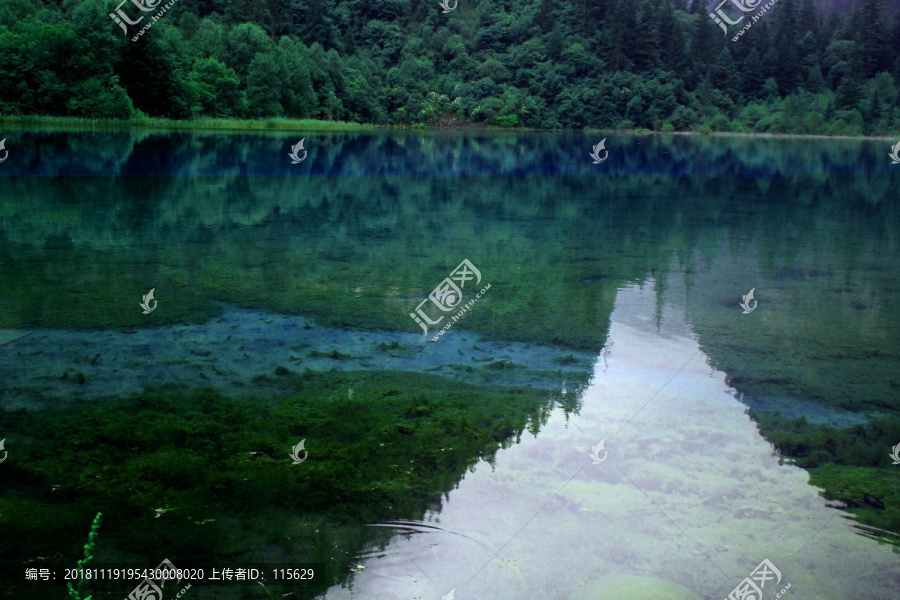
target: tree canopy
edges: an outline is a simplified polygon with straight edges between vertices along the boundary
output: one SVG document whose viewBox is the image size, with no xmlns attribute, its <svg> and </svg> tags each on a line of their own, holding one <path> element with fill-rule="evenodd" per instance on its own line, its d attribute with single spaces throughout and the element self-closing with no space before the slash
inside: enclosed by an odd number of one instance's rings
<svg viewBox="0 0 900 600">
<path fill-rule="evenodd" d="M 37 114 L 96 118 L 293 117 L 387 124 L 427 124 L 446 116 L 473 123 L 550 128 L 623 128 L 847 134 L 893 134 L 900 131 L 900 103 L 895 80 L 900 76 L 900 18 L 890 19 L 883 0 L 863 0 L 848 16 L 821 14 L 812 0 L 780 0 L 735 42 L 736 26 L 724 37 L 698 0 L 685 7 L 666 0 L 460 0 L 457 10 L 444 14 L 437 0 L 179 0 L 157 21 L 128 2 L 122 12 L 142 22 L 124 31 L 108 16 L 118 8 L 117 0 L 3 0 L 0 11 L 0 114 Z M 153 25 L 132 42 L 142 26 Z"/>
</svg>

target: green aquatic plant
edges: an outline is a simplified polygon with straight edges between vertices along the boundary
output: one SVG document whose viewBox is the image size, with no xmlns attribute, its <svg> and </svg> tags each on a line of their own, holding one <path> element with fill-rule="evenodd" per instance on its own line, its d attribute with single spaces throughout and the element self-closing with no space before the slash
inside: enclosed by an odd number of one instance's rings
<svg viewBox="0 0 900 600">
<path fill-rule="evenodd" d="M 550 360 L 558 364 L 565 366 L 572 366 L 576 365 L 589 367 L 592 364 L 590 359 L 577 357 L 570 353 L 564 356 L 551 358 Z"/>
<path fill-rule="evenodd" d="M 93 521 L 88 537 L 88 541 L 84 548 L 84 558 L 78 561 L 77 568 L 80 572 L 87 567 L 93 559 L 96 542 L 100 526 L 102 513 L 98 512 Z M 91 600 L 91 595 L 84 596 L 84 587 L 87 580 L 80 578 L 78 582 L 74 587 L 71 583 L 67 583 L 70 600 Z"/>
<path fill-rule="evenodd" d="M 495 370 L 499 370 L 519 368 L 520 366 L 513 362 L 503 359 L 489 364 L 484 368 Z"/>
<path fill-rule="evenodd" d="M 0 581 L 12 577 L 12 561 L 55 554 L 72 555 L 84 540 L 75 539 L 72 523 L 83 521 L 86 507 L 103 510 L 105 550 L 149 561 L 161 555 L 211 562 L 226 556 L 251 559 L 261 546 L 275 548 L 285 562 L 321 563 L 322 581 L 299 598 L 310 598 L 344 579 L 361 548 L 386 541 L 386 532 L 359 525 L 395 519 L 420 519 L 436 500 L 453 489 L 469 468 L 528 433 L 536 434 L 553 402 L 545 389 L 465 383 L 431 375 L 386 371 L 306 373 L 270 373 L 230 396 L 214 390 L 168 386 L 148 389 L 131 397 L 72 402 L 56 411 L 0 411 L 0 430 L 31 439 L 31 448 L 66 446 L 70 451 L 52 457 L 36 452 L 23 457 L 16 472 L 4 483 L 6 495 L 0 499 L 0 514 L 18 514 L 17 520 L 0 519 L 0 539 L 23 539 L 16 547 L 0 545 Z M 292 466 L 288 451 L 306 438 L 310 457 L 300 466 Z M 46 600 L 52 596 L 22 595 L 18 600 Z M 85 553 L 92 556 L 96 526 Z M 86 600 L 77 586 L 71 600 Z M 272 592 L 288 592 L 269 585 Z"/>
<path fill-rule="evenodd" d="M 749 414 L 758 424 L 761 434 L 772 443 L 784 462 L 790 462 L 809 471 L 811 484 L 821 488 L 824 497 L 843 503 L 848 511 L 855 514 L 860 524 L 900 535 L 900 473 L 891 468 L 889 451 L 894 441 L 900 439 L 900 419 L 895 417 L 874 419 L 865 424 L 858 424 L 842 429 L 826 425 L 808 422 L 805 418 L 787 419 L 777 412 L 772 413 L 752 409 Z M 884 536 L 885 541 L 896 545 L 900 544 L 900 536 Z"/>
<path fill-rule="evenodd" d="M 394 340 L 389 343 L 382 342 L 376 346 L 377 349 L 382 351 L 397 350 L 406 349 L 407 346 L 398 342 L 399 341 Z"/>
<path fill-rule="evenodd" d="M 551 359 L 552 361 L 562 365 L 569 365 L 579 363 L 578 359 L 571 354 L 561 357 L 555 357 Z"/>
<path fill-rule="evenodd" d="M 336 360 L 344 360 L 354 358 L 350 355 L 341 352 L 334 348 L 331 352 L 324 352 L 313 350 L 309 353 L 309 357 L 330 358 Z"/>
</svg>

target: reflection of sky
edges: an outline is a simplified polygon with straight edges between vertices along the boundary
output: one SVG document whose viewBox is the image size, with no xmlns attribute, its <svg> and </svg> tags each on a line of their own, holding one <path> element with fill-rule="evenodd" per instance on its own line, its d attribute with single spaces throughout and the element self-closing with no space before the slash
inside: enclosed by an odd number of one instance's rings
<svg viewBox="0 0 900 600">
<path fill-rule="evenodd" d="M 826 505 L 801 468 L 780 464 L 725 382 L 725 373 L 711 370 L 680 310 L 666 305 L 657 329 L 655 295 L 649 286 L 632 286 L 618 292 L 606 357 L 597 359 L 594 382 L 585 394 L 583 412 L 566 425 L 564 415 L 557 411 L 536 438 L 526 434 L 519 445 L 498 452 L 494 466 L 482 462 L 451 492 L 441 511 L 430 513 L 422 534 L 395 538 L 386 550 L 358 560 L 366 568 L 356 574 L 352 590 L 332 588 L 328 598 L 439 598 L 454 588 L 457 599 L 582 598 L 579 594 L 593 588 L 592 600 L 603 598 L 591 584 L 617 573 L 656 578 L 681 585 L 701 598 L 723 598 L 766 557 L 781 571 L 790 599 L 839 598 L 869 599 L 896 598 L 900 592 L 897 557 L 890 550 L 856 533 L 845 513 Z M 609 458 L 596 466 L 589 458 L 590 448 L 603 438 Z M 764 590 L 767 599 L 779 591 L 770 584 Z M 680 281 L 669 280 L 670 293 L 681 287 Z"/>
</svg>

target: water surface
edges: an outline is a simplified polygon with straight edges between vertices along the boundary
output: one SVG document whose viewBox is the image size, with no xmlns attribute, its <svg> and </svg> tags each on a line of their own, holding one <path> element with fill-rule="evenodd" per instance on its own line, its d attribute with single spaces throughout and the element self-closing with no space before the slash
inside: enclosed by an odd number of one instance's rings
<svg viewBox="0 0 900 600">
<path fill-rule="evenodd" d="M 103 556 L 160 562 L 164 556 L 251 557 L 275 561 L 311 561 L 311 547 L 249 526 L 254 517 L 278 523 L 320 523 L 316 558 L 335 565 L 320 587 L 295 590 L 297 597 L 440 598 L 453 588 L 456 598 L 621 598 L 628 586 L 664 597 L 723 598 L 766 557 L 779 568 L 790 598 L 896 598 L 900 589 L 895 536 L 863 526 L 811 483 L 808 470 L 782 460 L 747 408 L 843 430 L 897 418 L 900 363 L 900 213 L 886 144 L 874 141 L 607 135 L 608 160 L 595 166 L 588 155 L 595 139 L 578 134 L 372 132 L 348 134 L 84 132 L 21 128 L 6 133 L 10 157 L 0 168 L 0 400 L 7 416 L 3 529 L 27 504 L 49 521 L 73 522 L 70 546 L 5 544 L 4 561 L 64 553 L 87 534 L 82 515 L 106 508 L 94 487 L 56 482 L 40 464 L 60 449 L 43 448 L 17 415 L 23 412 L 82 411 L 152 391 L 179 403 L 175 393 L 205 389 L 241 401 L 263 403 L 310 393 L 303 376 L 395 372 L 428 375 L 453 384 L 537 390 L 544 401 L 533 413 L 511 408 L 508 427 L 491 444 L 431 470 L 443 483 L 400 496 L 388 491 L 344 523 L 299 499 L 279 500 L 277 477 L 242 492 L 260 501 L 242 514 L 218 512 L 213 526 L 194 514 L 176 526 L 197 533 L 195 541 L 181 539 L 164 529 L 179 507 L 148 514 L 149 500 L 133 499 L 133 516 L 111 513 Z M 436 343 L 408 316 L 465 258 L 492 287 Z M 379 433 L 388 444 L 408 438 L 436 453 L 453 452 L 438 434 L 422 440 L 414 425 L 425 413 L 476 415 L 475 407 L 445 391 L 430 399 L 425 385 L 399 430 Z M 900 504 L 900 476 L 887 457 L 895 441 L 871 451 L 859 507 L 881 517 Z M 234 423 L 220 427 L 229 452 L 259 452 L 290 467 L 286 452 L 245 437 Z M 405 478 L 403 467 L 367 471 L 363 457 L 347 465 L 370 491 Z M 269 424 L 284 445 L 313 437 L 287 410 Z M 323 419 L 316 427 L 365 429 L 366 417 L 351 407 L 336 424 Z M 126 527 L 159 527 L 157 548 L 115 532 Z M 286 152 L 305 134 L 308 159 L 292 166 Z M 261 588 L 229 588 L 230 597 L 264 598 Z M 152 287 L 159 306 L 147 315 L 137 305 Z M 240 541 L 200 541 L 203 526 Z M 758 306 L 746 315 L 738 304 L 752 287 Z M 608 458 L 594 465 L 590 450 L 603 439 Z M 199 586 L 190 593 L 204 599 L 224 592 Z M 68 489 L 63 500 L 47 503 L 54 485 Z M 91 449 L 78 446 L 61 450 L 76 458 Z M 409 463 L 428 462 L 411 449 Z"/>
</svg>

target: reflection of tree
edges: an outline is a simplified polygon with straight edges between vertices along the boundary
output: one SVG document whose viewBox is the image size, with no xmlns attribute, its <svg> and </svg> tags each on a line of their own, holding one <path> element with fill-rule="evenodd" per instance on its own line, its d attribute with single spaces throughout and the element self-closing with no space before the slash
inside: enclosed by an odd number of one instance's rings
<svg viewBox="0 0 900 600">
<path fill-rule="evenodd" d="M 587 170 L 589 145 L 580 138 L 544 135 L 339 134 L 318 136 L 302 169 L 292 169 L 284 151 L 291 143 L 281 135 L 209 135 L 53 134 L 27 156 L 35 166 L 28 176 L 5 177 L 0 219 L 0 327 L 60 327 L 125 328 L 145 326 L 136 302 L 152 285 L 166 286 L 174 302 L 155 315 L 173 321 L 204 320 L 217 309 L 214 300 L 314 316 L 320 323 L 344 327 L 417 331 L 407 313 L 465 257 L 477 265 L 492 289 L 457 327 L 483 332 L 495 338 L 558 343 L 599 352 L 604 345 L 618 288 L 653 277 L 663 304 L 671 271 L 685 272 L 688 317 L 705 353 L 740 392 L 880 410 L 890 408 L 900 343 L 897 268 L 887 258 L 897 256 L 898 209 L 887 174 L 852 170 L 845 165 L 873 164 L 881 150 L 868 142 L 834 141 L 827 147 L 780 140 L 641 137 L 609 144 L 611 155 L 602 170 Z M 422 519 L 435 498 L 447 493 L 479 457 L 491 461 L 497 445 L 484 443 L 457 463 L 440 465 L 412 495 L 382 495 L 382 474 L 358 480 L 374 503 L 406 499 L 401 518 Z M 525 429 L 535 433 L 554 406 L 550 401 L 514 412 L 493 439 L 507 445 Z M 248 505 L 262 491 L 297 499 L 254 465 L 248 472 L 222 471 L 245 492 Z M 338 530 L 350 555 L 388 542 L 389 532 L 352 531 Z M 424 429 L 418 400 L 385 421 Z M 442 438 L 419 435 L 407 456 L 439 455 Z M 736 302 L 753 286 L 761 305 L 753 315 L 742 316 Z M 54 460 L 60 470 L 85 456 L 74 451 Z M 132 428 L 124 426 L 123 453 L 133 445 Z M 48 427 L 45 431 L 66 436 L 78 428 Z M 121 311 L 122 297 L 130 294 L 133 312 Z M 393 427 L 392 440 L 414 439 Z M 80 447 L 94 447 L 94 427 L 89 434 Z M 250 419 L 234 419 L 229 428 L 255 423 Z M 342 562 L 333 581 L 341 581 L 347 564 Z M 190 421 L 172 418 L 172 431 Z M 387 518 L 374 510 L 369 521 Z"/>
<path fill-rule="evenodd" d="M 729 382 L 740 392 L 767 399 L 800 398 L 852 410 L 893 410 L 896 365 L 900 359 L 900 329 L 895 318 L 900 306 L 893 283 L 896 279 L 895 266 L 889 264 L 897 250 L 887 250 L 891 244 L 878 239 L 877 226 L 868 227 L 849 221 L 847 230 L 834 236 L 822 231 L 808 233 L 781 254 L 775 244 L 769 248 L 756 247 L 764 254 L 758 261 L 748 260 L 735 251 L 736 257 L 719 256 L 717 272 L 694 275 L 694 287 L 689 295 L 688 314 L 712 365 L 729 375 Z M 738 300 L 754 285 L 759 303 L 753 319 L 735 320 Z M 720 272 L 741 273 L 739 282 L 729 280 Z"/>
<path fill-rule="evenodd" d="M 459 326 L 499 337 L 564 344 L 598 352 L 603 345 L 616 292 L 622 282 L 643 281 L 650 273 L 661 287 L 673 265 L 680 264 L 698 298 L 721 304 L 764 284 L 749 282 L 739 291 L 703 276 L 702 265 L 722 260 L 723 241 L 736 261 L 732 268 L 773 280 L 800 269 L 824 271 L 840 264 L 845 272 L 820 278 L 827 288 L 859 290 L 830 305 L 827 289 L 816 290 L 822 306 L 808 306 L 806 294 L 778 310 L 792 319 L 767 332 L 799 331 L 811 314 L 828 315 L 821 325 L 803 330 L 807 340 L 823 332 L 849 332 L 872 345 L 877 331 L 896 336 L 890 317 L 895 296 L 876 270 L 879 256 L 896 254 L 897 210 L 886 175 L 846 168 L 879 160 L 880 149 L 873 143 L 836 140 L 826 148 L 795 140 L 632 137 L 609 143 L 611 157 L 602 171 L 590 165 L 588 140 L 561 135 L 467 134 L 329 134 L 309 139 L 310 159 L 294 169 L 285 153 L 291 142 L 280 135 L 178 134 L 146 136 L 140 143 L 120 143 L 121 158 L 90 167 L 99 175 L 116 163 L 116 177 L 10 177 L 2 208 L 4 268 L 1 287 L 11 309 L 0 315 L 1 325 L 134 326 L 125 315 L 86 309 L 116 292 L 115 281 L 171 281 L 186 306 L 177 318 L 204 318 L 210 299 L 313 316 L 324 325 L 415 330 L 407 314 L 465 257 L 477 265 L 493 288 Z M 61 287 L 74 291 L 62 313 L 28 311 L 39 290 Z M 691 315 L 708 345 L 715 312 Z M 760 365 L 773 366 L 786 346 L 768 346 Z M 51 240 L 69 240 L 72 250 L 45 249 Z M 809 356 L 810 344 L 799 345 L 796 357 Z M 807 380 L 818 375 L 793 373 L 793 381 Z M 99 139 L 110 145 L 127 135 Z M 725 371 L 741 368 L 734 360 Z M 83 163 L 91 153 L 79 151 Z"/>
</svg>

